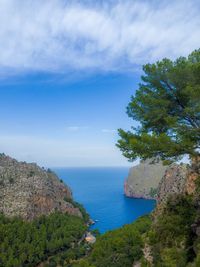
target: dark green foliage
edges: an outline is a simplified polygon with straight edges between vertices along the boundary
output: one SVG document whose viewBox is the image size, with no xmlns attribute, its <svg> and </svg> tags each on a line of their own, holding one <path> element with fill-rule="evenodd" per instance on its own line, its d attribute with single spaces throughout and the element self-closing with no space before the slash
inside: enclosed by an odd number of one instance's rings
<svg viewBox="0 0 200 267">
<path fill-rule="evenodd" d="M 164 59 L 154 64 L 148 64 L 143 67 L 144 74 L 141 78 L 142 82 L 128 106 L 127 111 L 129 116 L 138 122 L 138 127 L 130 131 L 119 130 L 120 139 L 117 145 L 121 150 L 124 156 L 132 161 L 138 158 L 145 159 L 149 158 L 160 159 L 167 163 L 181 158 L 185 155 L 189 155 L 193 163 L 193 170 L 199 174 L 200 138 L 200 48 L 189 55 L 188 58 L 181 57 L 174 61 L 168 59 Z M 181 195 L 176 195 L 169 199 L 164 209 L 159 216 L 157 216 L 146 236 L 146 242 L 149 242 L 152 251 L 154 262 L 153 266 L 158 267 L 179 267 L 200 266 L 200 179 L 196 179 L 196 191 L 193 196 Z M 144 267 L 149 265 L 143 261 Z"/>
<path fill-rule="evenodd" d="M 84 205 L 82 205 L 79 203 L 70 198 L 65 197 L 64 200 L 65 201 L 70 203 L 75 207 L 79 209 L 81 211 L 84 221 L 87 222 L 89 221 L 89 214 L 88 214 L 83 206 Z"/>
<path fill-rule="evenodd" d="M 196 196 L 199 197 L 200 197 L 200 176 L 195 180 L 195 184 L 196 188 L 195 187 L 196 192 Z"/>
<path fill-rule="evenodd" d="M 89 215 L 86 211 L 85 208 L 79 203 L 74 201 L 71 203 L 75 206 L 74 207 L 78 208 L 81 212 L 83 216 L 84 221 L 87 222 L 89 221 Z"/>
<path fill-rule="evenodd" d="M 174 238 L 172 237 L 179 237 L 181 241 L 183 239 L 184 239 L 188 232 L 191 227 L 191 225 L 195 218 L 196 214 L 196 212 L 194 204 L 192 199 L 191 196 L 176 195 L 176 196 L 171 197 L 168 201 L 166 206 L 163 211 L 161 216 L 158 217 L 156 227 L 155 226 L 157 236 L 159 240 L 159 241 L 166 245 L 171 246 L 174 242 Z M 161 235 L 162 232 L 162 237 Z"/>
<path fill-rule="evenodd" d="M 196 267 L 200 266 L 200 234 L 197 233 L 197 229 L 200 229 L 200 212 L 197 208 L 198 196 L 190 195 L 178 194 L 170 197 L 159 215 L 157 214 L 153 221 L 148 217 L 143 217 L 131 224 L 116 230 L 108 232 L 98 238 L 89 256 L 74 263 L 73 267 L 132 267 L 134 262 L 140 261 L 142 267 L 149 267 L 150 265 L 145 259 L 142 252 L 145 242 L 150 247 L 153 258 L 153 267 Z"/>
<path fill-rule="evenodd" d="M 152 198 L 154 198 L 158 195 L 157 194 L 158 189 L 157 188 L 153 188 L 151 187 L 149 194 Z"/>
<path fill-rule="evenodd" d="M 100 233 L 98 229 L 95 229 L 90 231 L 95 237 L 99 237 L 100 235 Z"/>
<path fill-rule="evenodd" d="M 77 247 L 67 249 L 66 251 L 62 251 L 53 256 L 50 257 L 46 262 L 46 266 L 48 267 L 54 264 L 56 266 L 72 267 L 72 262 L 77 260 L 87 255 L 89 250 L 90 250 L 90 246 L 84 243 L 84 244 L 76 246 Z"/>
<path fill-rule="evenodd" d="M 174 62 L 168 59 L 164 59 L 154 64 L 148 64 L 143 67 L 144 74 L 141 78 L 142 82 L 131 101 L 126 111 L 130 117 L 139 122 L 139 127 L 127 132 L 121 129 L 119 131 L 120 139 L 117 145 L 121 150 L 124 156 L 130 160 L 134 160 L 138 157 L 143 159 L 150 158 L 160 158 L 167 161 L 175 160 L 186 154 L 195 157 L 199 155 L 200 141 L 200 49 L 191 53 L 188 58 L 180 57 Z"/>
<path fill-rule="evenodd" d="M 9 177 L 9 183 L 12 184 L 14 183 L 14 178 L 13 177 Z"/>
<path fill-rule="evenodd" d="M 32 169 L 29 174 L 29 177 L 33 177 L 35 174 L 35 173 Z"/>
<path fill-rule="evenodd" d="M 196 219 L 197 213 L 194 200 L 192 196 L 182 195 L 176 195 L 169 199 L 165 207 L 160 216 L 158 216 L 156 220 L 148 234 L 150 246 L 151 246 L 154 259 L 155 266 L 172 267 L 170 266 L 185 267 L 190 262 L 194 260 L 196 257 L 194 250 L 194 244 L 198 238 L 192 230 L 192 225 Z"/>
<path fill-rule="evenodd" d="M 149 217 L 145 216 L 146 217 L 142 217 L 132 224 L 123 226 L 122 228 L 112 231 L 106 233 L 98 238 L 91 253 L 87 259 L 82 260 L 72 266 L 75 267 L 94 267 L 92 266 L 99 267 L 131 267 L 134 261 L 140 259 L 142 255 L 143 242 L 142 238 L 142 234 L 147 231 L 148 231 L 150 227 L 151 221 Z"/>
<path fill-rule="evenodd" d="M 71 247 L 74 244 L 80 239 L 86 230 L 86 226 L 82 219 L 77 217 L 59 213 L 55 213 L 48 216 L 43 216 L 31 222 L 25 222 L 18 218 L 9 219 L 4 217 L 3 215 L 0 215 L 0 266 L 3 267 L 34 266 L 41 262 L 46 260 L 48 256 L 64 251 L 68 251 Z M 52 259 L 51 266 L 54 264 Z"/>
</svg>

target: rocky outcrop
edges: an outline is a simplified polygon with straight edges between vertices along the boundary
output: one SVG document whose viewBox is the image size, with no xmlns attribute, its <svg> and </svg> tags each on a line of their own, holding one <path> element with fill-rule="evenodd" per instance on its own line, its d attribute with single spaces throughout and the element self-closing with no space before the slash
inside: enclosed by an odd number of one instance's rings
<svg viewBox="0 0 200 267">
<path fill-rule="evenodd" d="M 195 192 L 196 188 L 196 180 L 199 176 L 200 178 L 200 157 L 198 156 L 199 157 L 192 158 L 191 161 L 191 166 L 188 171 L 188 175 L 187 180 L 185 186 L 185 191 L 189 194 L 191 194 Z"/>
<path fill-rule="evenodd" d="M 140 165 L 135 166 L 130 169 L 128 177 L 125 182 L 124 187 L 124 192 L 126 196 L 136 198 L 155 199 L 157 196 L 157 190 L 159 183 L 161 180 L 168 166 L 164 166 L 161 162 L 156 163 L 152 163 L 152 160 L 147 160 L 145 161 L 141 161 Z"/>
<path fill-rule="evenodd" d="M 157 200 L 158 204 L 167 200 L 169 196 L 177 194 L 185 193 L 187 190 L 187 186 L 189 174 L 190 174 L 191 170 L 189 166 L 185 164 L 171 164 L 166 170 L 166 171 L 160 182 L 158 187 L 158 191 Z"/>
<path fill-rule="evenodd" d="M 157 200 L 158 204 L 165 202 L 169 197 L 170 196 L 184 193 L 188 194 L 192 194 L 195 193 L 196 187 L 196 180 L 199 175 L 199 166 L 194 162 L 193 161 L 191 165 L 182 163 L 180 164 L 171 164 L 167 169 L 164 176 L 163 177 L 160 182 L 158 188 L 158 193 Z"/>
<path fill-rule="evenodd" d="M 192 195 L 190 194 L 198 195 L 198 192 L 196 192 L 196 179 L 198 178 L 199 174 L 198 167 L 196 163 L 192 163 L 191 165 L 187 164 L 176 164 L 174 163 L 169 166 L 166 171 L 165 174 L 161 180 L 158 187 L 157 204 L 156 208 L 153 213 L 154 215 L 154 219 L 155 221 L 157 217 L 162 214 L 163 210 L 165 207 L 167 200 L 174 202 L 180 194 L 187 194 Z M 196 201 L 197 203 L 197 209 L 200 201 Z M 195 198 L 198 200 L 199 196 Z M 200 222 L 197 223 L 200 225 Z"/>
<path fill-rule="evenodd" d="M 59 211 L 73 215 L 82 216 L 81 211 L 72 204 L 72 195 L 71 191 L 52 171 L 41 168 L 34 163 L 19 162 L 12 158 L 0 153 L 0 212 L 2 212 L 8 216 L 19 216 L 27 220 L 31 220 L 41 215 L 47 215 L 55 211 Z"/>
</svg>

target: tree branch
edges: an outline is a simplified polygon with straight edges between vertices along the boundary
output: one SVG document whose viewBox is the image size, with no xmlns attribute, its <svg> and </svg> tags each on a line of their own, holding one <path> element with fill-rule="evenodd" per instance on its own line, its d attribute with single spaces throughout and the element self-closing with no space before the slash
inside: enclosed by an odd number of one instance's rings
<svg viewBox="0 0 200 267">
<path fill-rule="evenodd" d="M 177 95 L 174 94 L 174 90 L 173 89 L 167 81 L 163 80 L 163 81 L 171 92 L 172 92 L 174 98 L 177 104 L 181 107 L 182 111 L 186 110 L 185 109 L 185 107 L 181 102 L 177 96 Z M 196 128 L 200 128 L 200 124 L 193 119 L 195 118 L 191 118 L 191 115 L 190 117 L 187 113 L 185 117 L 184 115 L 185 120 L 186 120 L 190 123 L 192 127 Z"/>
</svg>

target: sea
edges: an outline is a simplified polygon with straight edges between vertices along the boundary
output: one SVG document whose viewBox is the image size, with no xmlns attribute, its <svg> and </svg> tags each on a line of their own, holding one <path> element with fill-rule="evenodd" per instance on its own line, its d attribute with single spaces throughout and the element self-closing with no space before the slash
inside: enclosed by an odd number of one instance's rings
<svg viewBox="0 0 200 267">
<path fill-rule="evenodd" d="M 68 185 L 69 185 L 73 193 L 74 200 L 82 204 L 92 219 L 96 222 L 92 227 L 94 229 L 98 229 L 101 233 L 118 228 L 124 225 L 132 222 L 142 215 L 150 213 L 155 207 L 155 200 L 149 200 L 129 198 L 124 195 L 123 189 L 124 181 L 128 174 L 129 168 L 125 167 L 101 167 L 89 168 L 83 167 L 85 168 L 54 168 L 54 170 L 59 177 Z"/>
</svg>

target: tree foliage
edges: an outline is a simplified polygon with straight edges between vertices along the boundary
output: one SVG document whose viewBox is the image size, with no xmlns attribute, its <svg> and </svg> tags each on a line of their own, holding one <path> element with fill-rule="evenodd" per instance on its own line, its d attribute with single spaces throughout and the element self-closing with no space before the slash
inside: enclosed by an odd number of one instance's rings
<svg viewBox="0 0 200 267">
<path fill-rule="evenodd" d="M 135 222 L 129 225 L 126 225 L 116 230 L 107 232 L 98 238 L 90 255 L 85 259 L 83 259 L 74 264 L 73 267 L 103 267 L 101 266 L 108 267 L 131 267 L 133 264 L 133 262 L 139 260 L 142 256 L 142 249 L 144 245 L 143 243 L 142 234 L 149 230 L 151 223 L 151 219 L 147 216 L 143 216 Z"/>
<path fill-rule="evenodd" d="M 127 108 L 127 112 L 130 117 L 139 123 L 138 127 L 133 127 L 133 131 L 125 131 L 119 128 L 119 134 L 121 138 L 117 145 L 121 150 L 124 156 L 130 160 L 134 160 L 139 157 L 143 159 L 150 158 L 160 158 L 164 160 L 175 160 L 185 155 L 189 155 L 193 157 L 199 156 L 200 142 L 200 49 L 191 53 L 187 58 L 181 57 L 174 61 L 168 59 L 164 59 L 154 64 L 148 64 L 143 67 L 144 74 L 141 78 L 142 80 L 136 93 L 132 98 Z"/>
<path fill-rule="evenodd" d="M 35 266 L 39 263 L 46 260 L 50 256 L 65 251 L 66 253 L 73 252 L 72 248 L 72 244 L 76 243 L 83 235 L 87 228 L 84 222 L 81 218 L 60 213 L 55 213 L 48 216 L 43 216 L 31 222 L 26 222 L 19 218 L 14 218 L 10 219 L 0 214 L 0 267 L 8 267 Z"/>
<path fill-rule="evenodd" d="M 193 196 L 179 194 L 172 196 L 168 200 L 161 214 L 158 215 L 156 219 L 152 225 L 151 230 L 147 233 L 150 247 L 154 262 L 154 266 L 159 266 L 168 267 L 175 266 L 179 267 L 194 266 L 200 266 L 194 264 L 198 260 L 199 250 L 199 243 L 200 239 L 196 232 L 197 227 L 198 229 L 197 220 L 197 216 L 199 216 L 195 201 Z"/>
</svg>

